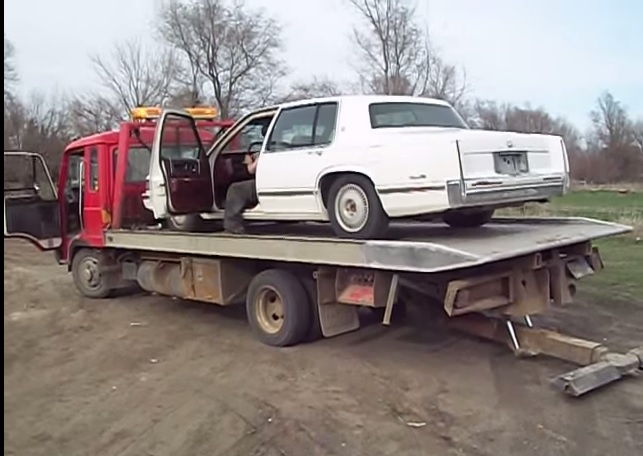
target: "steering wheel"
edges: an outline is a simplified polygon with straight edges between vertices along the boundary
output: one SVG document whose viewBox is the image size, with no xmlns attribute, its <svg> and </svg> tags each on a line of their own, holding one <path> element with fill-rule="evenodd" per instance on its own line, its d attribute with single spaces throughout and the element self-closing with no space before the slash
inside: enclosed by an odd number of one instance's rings
<svg viewBox="0 0 643 456">
<path fill-rule="evenodd" d="M 257 153 L 260 152 L 261 148 L 263 144 L 263 141 L 257 141 L 250 143 L 247 150 L 247 153 L 252 155 Z M 252 150 L 254 146 L 258 146 L 259 148 L 260 149 L 254 152 Z"/>
</svg>

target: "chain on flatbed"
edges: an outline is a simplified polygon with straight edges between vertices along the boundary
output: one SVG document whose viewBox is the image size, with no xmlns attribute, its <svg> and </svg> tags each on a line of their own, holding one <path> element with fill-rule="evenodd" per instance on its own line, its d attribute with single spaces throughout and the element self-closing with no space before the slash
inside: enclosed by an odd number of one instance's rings
<svg viewBox="0 0 643 456">
<path fill-rule="evenodd" d="M 279 225 L 254 226 L 255 233 L 241 236 L 222 233 L 188 233 L 147 230 L 112 230 L 105 233 L 105 242 L 107 247 L 155 252 L 304 263 L 424 273 L 439 272 L 476 266 L 546 250 L 564 247 L 630 231 L 630 227 L 614 223 L 582 218 L 525 218 L 521 219 L 497 219 L 484 227 L 469 229 L 454 229 L 438 223 L 400 223 L 391 225 L 390 240 L 345 240 L 329 237 L 329 228 L 321 224 Z"/>
</svg>

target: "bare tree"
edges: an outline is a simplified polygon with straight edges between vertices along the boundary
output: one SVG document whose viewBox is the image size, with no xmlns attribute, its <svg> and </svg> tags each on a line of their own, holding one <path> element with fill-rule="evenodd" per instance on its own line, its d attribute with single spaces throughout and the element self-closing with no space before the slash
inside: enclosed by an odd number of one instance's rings
<svg viewBox="0 0 643 456">
<path fill-rule="evenodd" d="M 610 149 L 615 149 L 631 143 L 632 124 L 627 112 L 620 102 L 615 99 L 611 93 L 605 92 L 598 98 L 596 109 L 591 112 L 591 117 L 594 127 L 594 131 L 599 147 Z"/>
<path fill-rule="evenodd" d="M 254 105 L 268 103 L 272 98 L 277 80 L 285 74 L 285 66 L 278 56 L 282 47 L 279 24 L 262 10 L 249 9 L 241 0 L 230 3 L 223 0 L 195 0 L 185 1 L 171 0 L 164 7 L 161 14 L 159 32 L 165 41 L 180 52 L 186 65 L 189 82 L 195 92 L 199 91 L 202 79 L 211 91 L 219 107 L 222 117 L 230 117 Z"/>
<path fill-rule="evenodd" d="M 472 125 L 476 127 L 491 130 L 501 130 L 528 133 L 544 133 L 560 135 L 565 138 L 568 149 L 573 148 L 580 149 L 580 134 L 575 127 L 563 118 L 553 116 L 542 108 L 533 108 L 528 104 L 522 107 L 509 104 L 499 105 L 492 101 L 477 100 L 473 107 L 473 118 Z"/>
<path fill-rule="evenodd" d="M 643 153 L 643 119 L 639 119 L 633 126 L 633 134 L 634 140 L 640 152 Z"/>
<path fill-rule="evenodd" d="M 615 181 L 624 180 L 630 181 L 643 179 L 643 157 L 637 144 L 634 125 L 629 117 L 626 109 L 609 92 L 605 92 L 598 98 L 596 109 L 591 112 L 593 127 L 590 144 L 591 149 L 598 153 L 609 157 L 610 168 L 604 171 L 608 176 L 609 180 Z"/>
<path fill-rule="evenodd" d="M 116 45 L 110 59 L 106 60 L 96 54 L 91 58 L 96 72 L 105 90 L 106 99 L 113 100 L 112 103 L 120 110 L 125 113 L 134 107 L 146 105 L 158 105 L 171 95 L 173 86 L 179 73 L 179 68 L 171 51 L 167 50 L 154 51 L 146 49 L 139 40 L 122 43 Z"/>
<path fill-rule="evenodd" d="M 13 99 L 5 106 L 4 143 L 5 149 L 20 149 L 38 152 L 43 155 L 54 172 L 58 169 L 61 154 L 71 137 L 67 114 L 64 100 L 60 97 L 53 96 L 48 98 L 41 94 L 35 94 L 25 103 Z"/>
<path fill-rule="evenodd" d="M 365 90 L 374 93 L 394 95 L 414 95 L 435 97 L 447 100 L 454 104 L 461 101 L 466 91 L 466 82 L 455 66 L 446 63 L 437 53 L 430 43 L 428 31 L 415 21 L 416 9 L 412 0 L 348 0 L 360 17 L 361 25 L 353 28 L 353 38 L 359 63 L 357 70 L 360 75 Z"/>
<path fill-rule="evenodd" d="M 89 93 L 89 94 L 78 96 L 68 101 L 66 108 L 68 115 L 70 127 L 74 134 L 80 136 L 85 136 L 96 133 L 107 131 L 115 128 L 123 117 L 123 113 L 122 109 L 118 104 L 104 96 L 96 93 Z"/>
<path fill-rule="evenodd" d="M 310 98 L 336 96 L 346 92 L 339 84 L 328 78 L 321 78 L 315 77 L 309 81 L 300 81 L 293 84 L 288 92 L 285 96 L 279 98 L 278 102 L 287 102 Z"/>
<path fill-rule="evenodd" d="M 4 93 L 5 99 L 11 94 L 14 87 L 18 80 L 18 75 L 15 66 L 15 50 L 13 45 L 10 40 L 9 41 L 5 34 L 4 39 Z"/>
</svg>

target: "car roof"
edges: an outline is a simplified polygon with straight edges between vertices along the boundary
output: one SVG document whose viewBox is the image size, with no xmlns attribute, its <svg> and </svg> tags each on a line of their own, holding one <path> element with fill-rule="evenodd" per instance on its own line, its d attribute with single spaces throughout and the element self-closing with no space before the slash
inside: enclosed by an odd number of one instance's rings
<svg viewBox="0 0 643 456">
<path fill-rule="evenodd" d="M 340 102 L 344 101 L 362 104 L 383 103 L 419 103 L 446 106 L 451 106 L 448 102 L 439 99 L 433 98 L 413 96 L 393 95 L 342 95 L 335 96 L 312 98 L 304 99 L 283 103 L 274 107 L 282 107 L 284 108 L 316 103 Z"/>
</svg>

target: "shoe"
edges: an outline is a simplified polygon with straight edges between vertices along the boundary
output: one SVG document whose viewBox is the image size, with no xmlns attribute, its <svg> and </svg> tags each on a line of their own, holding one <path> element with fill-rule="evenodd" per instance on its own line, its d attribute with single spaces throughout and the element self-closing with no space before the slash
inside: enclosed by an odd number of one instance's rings
<svg viewBox="0 0 643 456">
<path fill-rule="evenodd" d="M 246 233 L 246 231 L 244 227 L 239 225 L 234 225 L 232 226 L 224 226 L 224 230 L 229 233 L 232 234 L 236 234 L 241 235 Z"/>
</svg>

